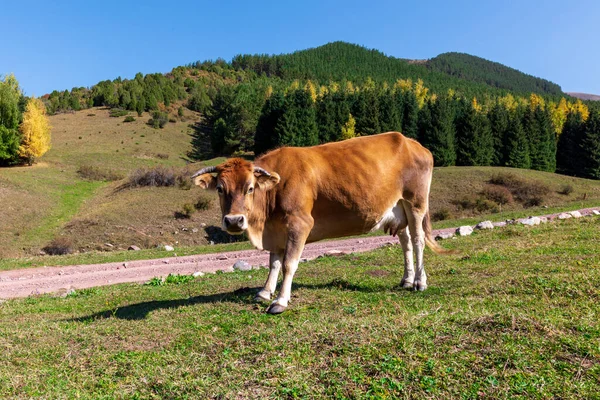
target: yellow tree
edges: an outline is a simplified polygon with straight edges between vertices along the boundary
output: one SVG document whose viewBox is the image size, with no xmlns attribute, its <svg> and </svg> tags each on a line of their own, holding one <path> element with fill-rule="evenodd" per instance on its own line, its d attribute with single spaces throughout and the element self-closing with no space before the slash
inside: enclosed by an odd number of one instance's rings
<svg viewBox="0 0 600 400">
<path fill-rule="evenodd" d="M 355 129 L 356 122 L 352 115 L 350 114 L 347 122 L 342 126 L 341 131 L 341 139 L 344 140 L 352 138 L 356 136 Z"/>
<path fill-rule="evenodd" d="M 265 100 L 270 98 L 272 96 L 273 92 L 273 87 L 270 85 L 266 88 L 265 93 Z"/>
<path fill-rule="evenodd" d="M 403 93 L 411 90 L 413 85 L 412 80 L 410 79 L 398 79 L 394 85 L 395 88 L 399 88 Z"/>
<path fill-rule="evenodd" d="M 427 97 L 427 96 L 429 89 L 424 86 L 424 83 L 422 79 L 418 79 L 414 86 L 414 93 L 417 99 L 419 109 L 421 109 L 423 106 Z"/>
<path fill-rule="evenodd" d="M 329 90 L 327 86 L 323 85 L 322 85 L 319 87 L 318 96 L 321 98 L 325 96 L 325 95 L 329 93 Z"/>
<path fill-rule="evenodd" d="M 356 90 L 354 86 L 351 81 L 348 81 L 346 82 L 345 93 L 350 94 L 355 92 Z"/>
<path fill-rule="evenodd" d="M 569 107 L 570 111 L 579 112 L 583 120 L 584 121 L 588 121 L 587 120 L 589 116 L 589 110 L 587 106 L 580 101 L 582 100 L 577 99 L 576 103 L 571 103 Z"/>
<path fill-rule="evenodd" d="M 317 90 L 315 84 L 310 80 L 308 80 L 305 86 L 304 90 L 309 93 L 310 96 L 313 102 L 316 102 L 317 98 Z"/>
<path fill-rule="evenodd" d="M 36 158 L 40 157 L 50 149 L 50 139 L 51 141 L 50 127 L 43 102 L 39 99 L 35 98 L 31 98 L 26 105 L 26 110 L 23 115 L 23 121 L 19 128 L 22 136 L 21 140 L 21 144 L 18 152 L 20 157 L 26 160 L 28 165 L 32 165 Z"/>
<path fill-rule="evenodd" d="M 518 104 L 514 97 L 513 97 L 510 93 L 505 96 L 500 98 L 499 103 L 504 106 L 504 108 L 510 111 L 514 111 L 517 108 Z"/>
<path fill-rule="evenodd" d="M 477 113 L 481 113 L 482 111 L 482 107 L 478 102 L 476 97 L 474 97 L 472 101 L 472 106 L 473 108 Z"/>
<path fill-rule="evenodd" d="M 565 98 L 563 96 L 558 104 L 550 103 L 550 107 L 552 120 L 553 125 L 557 134 L 561 133 L 567 118 L 568 110 L 568 105 Z"/>
<path fill-rule="evenodd" d="M 334 93 L 338 92 L 340 90 L 340 86 L 337 82 L 333 81 L 331 81 L 328 88 L 329 92 Z"/>
<path fill-rule="evenodd" d="M 375 82 L 371 77 L 367 77 L 367 78 L 363 86 L 364 89 L 367 90 L 374 90 L 376 85 L 375 86 Z"/>
<path fill-rule="evenodd" d="M 539 106 L 541 107 L 539 108 L 545 109 L 545 103 L 544 99 L 540 96 L 534 93 L 531 93 L 529 100 L 529 104 L 531 109 L 534 110 Z"/>
</svg>

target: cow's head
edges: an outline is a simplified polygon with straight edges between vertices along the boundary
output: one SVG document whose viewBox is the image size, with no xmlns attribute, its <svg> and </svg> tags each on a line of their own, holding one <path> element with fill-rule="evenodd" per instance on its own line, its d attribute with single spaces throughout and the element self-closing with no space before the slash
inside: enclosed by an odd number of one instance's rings
<svg viewBox="0 0 600 400">
<path fill-rule="evenodd" d="M 252 163 L 235 157 L 216 167 L 209 167 L 202 169 L 192 176 L 194 183 L 204 189 L 210 189 L 218 191 L 222 215 L 222 229 L 231 234 L 241 234 L 248 228 L 249 214 L 253 211 L 256 196 L 264 196 L 264 193 L 274 187 L 279 182 L 280 178 L 278 174 L 253 165 Z"/>
</svg>

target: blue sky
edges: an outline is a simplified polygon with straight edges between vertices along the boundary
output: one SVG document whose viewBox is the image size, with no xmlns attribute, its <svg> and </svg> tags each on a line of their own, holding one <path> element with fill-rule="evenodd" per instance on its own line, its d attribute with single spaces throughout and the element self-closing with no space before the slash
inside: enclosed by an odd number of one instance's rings
<svg viewBox="0 0 600 400">
<path fill-rule="evenodd" d="M 556 82 L 565 90 L 600 94 L 600 1 L 484 1 L 293 1 L 147 1 L 143 2 L 123 1 L 86 2 L 54 1 L 7 2 L 3 4 L 0 31 L 2 50 L 0 58 L 0 74 L 14 72 L 26 94 L 38 96 L 56 89 L 70 89 L 76 86 L 90 86 L 103 79 L 130 78 L 137 72 L 169 72 L 173 67 L 198 60 L 221 58 L 229 59 L 238 53 L 285 53 L 340 40 L 375 48 L 395 57 L 425 59 L 450 51 L 464 52 L 483 57 Z"/>
</svg>

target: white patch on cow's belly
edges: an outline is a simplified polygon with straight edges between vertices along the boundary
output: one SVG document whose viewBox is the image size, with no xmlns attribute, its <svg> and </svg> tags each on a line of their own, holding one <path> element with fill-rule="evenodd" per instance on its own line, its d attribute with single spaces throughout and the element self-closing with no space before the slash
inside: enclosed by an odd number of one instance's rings
<svg viewBox="0 0 600 400">
<path fill-rule="evenodd" d="M 381 229 L 385 232 L 389 232 L 390 234 L 395 235 L 407 226 L 408 221 L 402 205 L 397 204 L 385 211 L 383 215 L 380 219 L 378 223 L 373 227 L 371 231 L 375 231 Z"/>
</svg>

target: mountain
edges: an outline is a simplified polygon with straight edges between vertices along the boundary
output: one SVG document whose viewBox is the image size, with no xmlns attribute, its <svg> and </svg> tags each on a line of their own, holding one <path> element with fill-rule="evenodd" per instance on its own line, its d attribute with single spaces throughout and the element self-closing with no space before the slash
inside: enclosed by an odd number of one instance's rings
<svg viewBox="0 0 600 400">
<path fill-rule="evenodd" d="M 362 46 L 343 42 L 333 42 L 319 47 L 278 55 L 239 55 L 233 58 L 231 64 L 235 69 L 248 70 L 269 76 L 276 76 L 285 80 L 296 79 L 312 79 L 322 82 L 348 80 L 360 83 L 369 77 L 377 81 L 385 81 L 392 83 L 399 79 L 423 79 L 427 87 L 436 92 L 443 92 L 449 89 L 458 90 L 469 95 L 479 94 L 483 91 L 509 91 L 521 94 L 535 93 L 545 95 L 563 95 L 560 86 L 547 80 L 528 75 L 517 70 L 482 58 L 461 53 L 446 53 L 429 60 L 411 60 L 392 57 L 374 49 L 368 49 Z"/>
<path fill-rule="evenodd" d="M 600 95 L 572 92 L 565 93 L 573 97 L 583 100 L 600 101 Z"/>
<path fill-rule="evenodd" d="M 558 95 L 562 95 L 563 93 L 560 86 L 547 80 L 530 75 L 496 62 L 489 61 L 485 59 L 467 54 L 451 52 L 442 54 L 426 62 L 426 65 L 430 70 L 444 73 L 448 75 L 469 81 L 482 83 L 494 87 L 521 93 L 532 93 Z"/>
</svg>

